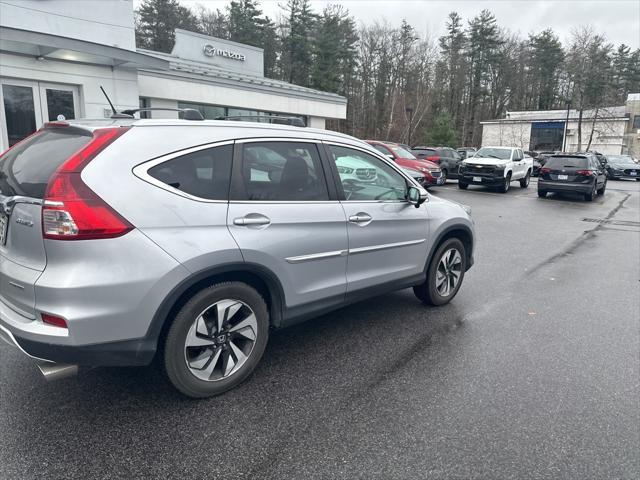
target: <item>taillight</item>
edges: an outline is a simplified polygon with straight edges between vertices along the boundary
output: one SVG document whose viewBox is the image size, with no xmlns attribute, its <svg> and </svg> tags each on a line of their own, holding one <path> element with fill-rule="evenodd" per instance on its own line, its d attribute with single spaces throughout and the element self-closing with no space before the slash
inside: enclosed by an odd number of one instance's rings
<svg viewBox="0 0 640 480">
<path fill-rule="evenodd" d="M 546 174 L 551 172 L 551 169 L 546 167 L 542 168 L 540 170 L 541 175 L 542 174 Z"/>
<path fill-rule="evenodd" d="M 78 240 L 99 239 L 119 237 L 131 231 L 134 227 L 107 204 L 82 181 L 81 173 L 88 163 L 110 144 L 127 131 L 129 127 L 115 127 L 94 130 L 92 141 L 72 156 L 58 168 L 49 181 L 45 195 L 42 216 L 43 235 L 45 239 L 66 240 Z"/>
<path fill-rule="evenodd" d="M 595 174 L 595 172 L 591 170 L 577 170 L 576 173 L 577 175 L 584 176 L 594 176 Z"/>
<path fill-rule="evenodd" d="M 66 320 L 64 318 L 44 313 L 41 313 L 41 317 L 43 322 L 44 323 L 58 327 L 63 328 L 68 328 Z"/>
<path fill-rule="evenodd" d="M 439 163 L 440 159 L 440 157 L 438 156 L 427 156 L 426 159 L 427 160 L 437 163 Z"/>
</svg>

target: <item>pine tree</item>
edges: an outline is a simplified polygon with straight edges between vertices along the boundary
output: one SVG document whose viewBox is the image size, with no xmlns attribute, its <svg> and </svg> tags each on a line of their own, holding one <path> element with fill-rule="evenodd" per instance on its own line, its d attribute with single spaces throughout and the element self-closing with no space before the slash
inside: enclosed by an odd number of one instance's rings
<svg viewBox="0 0 640 480">
<path fill-rule="evenodd" d="M 170 52 L 175 42 L 175 29 L 179 28 L 196 32 L 200 31 L 198 19 L 189 9 L 179 4 L 178 0 L 144 0 L 136 12 L 136 43 L 138 47 L 163 52 Z"/>
</svg>

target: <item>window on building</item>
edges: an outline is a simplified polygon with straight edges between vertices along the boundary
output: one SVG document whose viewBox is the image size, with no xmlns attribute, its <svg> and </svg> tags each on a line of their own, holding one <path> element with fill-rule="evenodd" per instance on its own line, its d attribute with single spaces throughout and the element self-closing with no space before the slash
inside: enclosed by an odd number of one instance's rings
<svg viewBox="0 0 640 480">
<path fill-rule="evenodd" d="M 150 108 L 151 104 L 150 103 L 150 99 L 146 97 L 139 97 L 139 108 L 143 109 L 148 108 Z M 151 118 L 151 112 L 149 111 L 141 111 L 138 116 L 142 119 L 146 119 Z"/>
<path fill-rule="evenodd" d="M 308 120 L 307 116 L 296 115 L 266 111 L 221 106 L 195 103 L 189 102 L 178 102 L 178 108 L 189 108 L 197 110 L 202 114 L 205 119 L 213 120 L 222 117 L 238 117 L 237 120 L 241 120 L 241 117 L 249 117 L 243 120 L 254 122 L 265 123 L 271 123 L 271 117 L 277 116 L 296 117 L 302 120 L 304 125 L 308 125 Z"/>
<path fill-rule="evenodd" d="M 216 200 L 227 200 L 230 178 L 233 149 L 231 145 L 224 145 L 194 152 L 167 161 L 149 169 L 148 174 L 152 177 L 176 189 L 193 196 L 205 199 Z"/>
<path fill-rule="evenodd" d="M 635 129 L 640 129 L 640 115 L 636 115 L 634 116 L 633 127 Z"/>
</svg>

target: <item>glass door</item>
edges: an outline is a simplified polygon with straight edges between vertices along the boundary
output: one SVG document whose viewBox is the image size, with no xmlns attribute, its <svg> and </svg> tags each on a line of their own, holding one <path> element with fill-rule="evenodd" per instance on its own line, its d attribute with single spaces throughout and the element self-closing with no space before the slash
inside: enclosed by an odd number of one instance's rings
<svg viewBox="0 0 640 480">
<path fill-rule="evenodd" d="M 32 82 L 16 80 L 1 80 L 0 85 L 2 100 L 2 123 L 3 149 L 10 147 L 28 136 L 42 125 L 42 118 L 40 102 L 40 94 L 37 82 Z"/>
<path fill-rule="evenodd" d="M 25 138 L 42 126 L 45 122 L 66 119 L 73 119 L 79 116 L 79 92 L 78 87 L 74 86 L 22 80 L 2 79 L 0 83 L 0 96 L 2 103 L 0 110 L 0 153 Z"/>
<path fill-rule="evenodd" d="M 77 87 L 64 85 L 43 83 L 39 83 L 42 115 L 44 121 L 68 120 L 76 118 L 78 99 L 78 91 Z"/>
</svg>

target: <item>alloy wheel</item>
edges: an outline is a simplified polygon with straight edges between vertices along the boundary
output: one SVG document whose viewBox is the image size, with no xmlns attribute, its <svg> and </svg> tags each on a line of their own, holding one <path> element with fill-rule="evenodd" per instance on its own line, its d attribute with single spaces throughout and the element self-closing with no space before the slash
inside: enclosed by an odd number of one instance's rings
<svg viewBox="0 0 640 480">
<path fill-rule="evenodd" d="M 223 299 L 205 309 L 194 321 L 187 334 L 184 350 L 185 360 L 190 372 L 199 379 L 207 381 L 217 381 L 227 379 L 239 370 L 247 360 L 253 351 L 256 341 L 258 329 L 258 323 L 254 312 L 248 305 L 240 301 L 231 299 Z"/>
<path fill-rule="evenodd" d="M 460 280 L 462 271 L 462 258 L 460 253 L 457 249 L 453 248 L 446 251 L 440 259 L 436 273 L 436 289 L 439 295 L 446 297 L 454 292 Z"/>
</svg>

